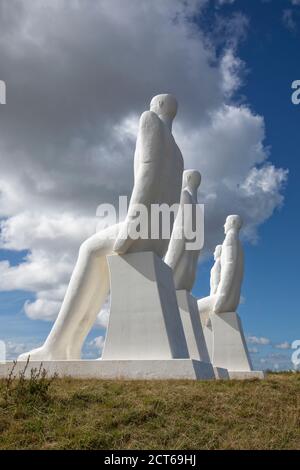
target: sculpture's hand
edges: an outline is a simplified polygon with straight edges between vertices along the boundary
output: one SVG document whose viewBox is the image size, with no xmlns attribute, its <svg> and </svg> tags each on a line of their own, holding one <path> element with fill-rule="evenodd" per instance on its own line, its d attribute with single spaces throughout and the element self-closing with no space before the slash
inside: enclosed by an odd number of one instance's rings
<svg viewBox="0 0 300 470">
<path fill-rule="evenodd" d="M 224 310 L 224 305 L 226 298 L 225 294 L 222 294 L 218 295 L 217 299 L 213 308 L 213 312 L 217 314 L 220 313 L 222 313 Z"/>
<path fill-rule="evenodd" d="M 119 233 L 116 241 L 113 248 L 113 251 L 118 254 L 124 254 L 127 252 L 134 240 L 129 236 L 130 231 L 129 224 L 130 223 L 125 222 L 124 223 Z"/>
</svg>

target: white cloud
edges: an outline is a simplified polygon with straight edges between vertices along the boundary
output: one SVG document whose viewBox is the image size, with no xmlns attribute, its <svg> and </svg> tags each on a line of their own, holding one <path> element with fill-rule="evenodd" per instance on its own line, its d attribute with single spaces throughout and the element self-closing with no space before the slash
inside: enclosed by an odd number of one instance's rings
<svg viewBox="0 0 300 470">
<path fill-rule="evenodd" d="M 266 337 L 248 336 L 247 340 L 248 344 L 266 345 L 269 345 L 271 343 L 270 339 L 266 338 Z"/>
<path fill-rule="evenodd" d="M 224 91 L 225 96 L 230 96 L 240 87 L 241 83 L 240 71 L 243 69 L 243 63 L 234 53 L 233 49 L 228 49 L 222 58 L 220 66 L 221 68 L 223 79 L 222 83 L 222 87 Z"/>
<path fill-rule="evenodd" d="M 284 350 L 291 349 L 291 346 L 289 342 L 285 341 L 284 342 L 277 344 L 276 344 L 273 346 L 277 349 L 281 349 Z"/>
<path fill-rule="evenodd" d="M 274 167 L 270 161 L 270 150 L 264 146 L 265 130 L 263 117 L 254 114 L 248 105 L 235 104 L 234 96 L 242 82 L 243 64 L 237 55 L 235 45 L 243 33 L 245 22 L 242 18 L 234 18 L 236 34 L 230 29 L 222 35 L 225 46 L 219 59 L 211 37 L 209 42 L 188 16 L 198 12 L 205 0 L 150 2 L 146 0 L 104 0 L 100 2 L 59 0 L 29 1 L 12 0 L 0 5 L 6 15 L 0 15 L 0 39 L 1 71 L 5 76 L 11 98 L 1 117 L 0 142 L 1 173 L 0 180 L 0 210 L 1 224 L 0 247 L 15 250 L 29 250 L 24 262 L 17 266 L 11 266 L 5 261 L 0 262 L 0 290 L 22 289 L 36 293 L 36 301 L 25 304 L 24 309 L 29 318 L 52 320 L 56 317 L 75 262 L 80 243 L 95 230 L 95 212 L 99 202 L 115 203 L 119 195 L 130 194 L 133 179 L 132 162 L 138 116 L 146 109 L 152 96 L 165 91 L 175 93 L 180 103 L 174 133 L 185 159 L 186 167 L 198 168 L 204 178 L 198 200 L 206 205 L 205 250 L 210 250 L 222 240 L 222 224 L 229 213 L 240 213 L 245 220 L 244 236 L 253 241 L 257 240 L 257 229 L 283 202 L 282 189 L 287 177 L 285 170 Z M 108 308 L 106 304 L 96 323 L 103 328 L 107 325 Z"/>
<path fill-rule="evenodd" d="M 24 338 L 24 341 L 20 341 L 10 340 L 4 342 L 5 346 L 6 354 L 6 360 L 14 360 L 21 354 L 38 346 L 37 342 L 25 340 Z"/>
<path fill-rule="evenodd" d="M 291 370 L 293 369 L 293 365 L 291 361 L 291 356 L 280 353 L 271 353 L 255 360 L 255 367 L 260 368 L 260 365 L 263 369 L 276 370 L 274 371 L 281 370 Z"/>
<path fill-rule="evenodd" d="M 96 337 L 88 343 L 88 350 L 90 350 L 89 349 L 93 351 L 99 356 L 101 356 L 104 344 L 105 339 L 104 336 L 100 336 Z M 88 351 L 88 354 L 90 352 L 92 351 Z"/>
<path fill-rule="evenodd" d="M 217 0 L 217 3 L 220 5 L 228 4 L 232 4 L 236 1 L 234 0 Z"/>
<path fill-rule="evenodd" d="M 296 32 L 297 28 L 297 21 L 295 17 L 294 11 L 291 9 L 285 9 L 283 12 L 282 16 L 282 20 L 284 25 L 288 30 L 292 32 Z"/>
<path fill-rule="evenodd" d="M 249 352 L 253 354 L 257 354 L 259 352 L 257 348 L 249 348 Z"/>
<path fill-rule="evenodd" d="M 108 325 L 110 308 L 110 298 L 109 298 L 104 305 L 101 310 L 97 317 L 97 319 L 95 325 L 96 326 L 106 329 Z"/>
</svg>

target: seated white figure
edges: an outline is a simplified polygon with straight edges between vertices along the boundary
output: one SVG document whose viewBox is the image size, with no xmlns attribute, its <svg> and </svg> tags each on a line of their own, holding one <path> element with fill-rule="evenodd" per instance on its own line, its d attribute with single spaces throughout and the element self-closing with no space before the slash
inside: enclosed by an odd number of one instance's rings
<svg viewBox="0 0 300 470">
<path fill-rule="evenodd" d="M 179 210 L 175 221 L 172 234 L 167 253 L 164 260 L 172 269 L 175 287 L 176 290 L 184 290 L 191 291 L 195 280 L 198 260 L 200 249 L 194 249 L 187 250 L 186 245 L 191 242 L 186 239 L 184 227 L 193 227 L 193 221 L 196 221 L 195 209 L 198 204 L 197 197 L 197 192 L 201 182 L 201 174 L 196 170 L 186 170 L 183 174 L 183 179 Z M 185 211 L 184 206 L 190 205 L 191 211 Z"/>
<path fill-rule="evenodd" d="M 235 215 L 228 216 L 224 227 L 225 231 L 225 239 L 222 245 L 220 260 L 216 260 L 216 265 L 213 269 L 216 271 L 211 275 L 214 279 L 210 296 L 198 300 L 198 307 L 200 315 L 220 314 L 227 312 L 235 312 L 239 304 L 244 268 L 244 261 L 243 250 L 239 238 L 239 232 L 242 226 L 242 220 L 240 216 Z M 219 283 L 216 278 L 219 269 Z"/>
<path fill-rule="evenodd" d="M 172 124 L 177 112 L 177 101 L 171 94 L 155 96 L 152 100 L 150 106 L 150 110 L 143 113 L 140 120 L 134 159 L 134 185 L 127 216 L 124 222 L 112 226 L 92 236 L 81 245 L 78 258 L 58 316 L 48 337 L 42 347 L 19 356 L 19 360 L 26 360 L 30 355 L 30 360 L 75 360 L 80 359 L 82 345 L 107 297 L 109 290 L 109 274 L 106 256 L 113 253 L 122 254 L 135 252 L 152 251 L 162 258 L 166 253 L 169 240 L 160 238 L 156 239 L 133 239 L 128 235 L 132 221 L 136 216 L 136 206 L 142 204 L 149 210 L 152 204 L 167 204 L 171 206 L 179 203 L 182 180 L 183 166 L 183 158 L 172 134 Z M 151 233 L 151 222 L 149 218 L 149 233 Z"/>
<path fill-rule="evenodd" d="M 220 282 L 221 276 L 221 261 L 222 245 L 217 245 L 214 252 L 214 261 L 215 261 L 210 273 L 210 296 L 215 295 Z"/>
</svg>

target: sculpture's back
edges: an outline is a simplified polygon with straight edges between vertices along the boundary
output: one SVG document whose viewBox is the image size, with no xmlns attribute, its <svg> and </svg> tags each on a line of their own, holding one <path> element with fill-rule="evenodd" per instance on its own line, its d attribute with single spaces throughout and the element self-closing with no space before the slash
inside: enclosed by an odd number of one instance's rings
<svg viewBox="0 0 300 470">
<path fill-rule="evenodd" d="M 172 122 L 176 114 L 177 104 L 175 98 L 170 95 L 159 95 L 152 100 L 151 110 L 143 113 L 140 120 L 134 163 L 134 175 L 135 183 L 128 211 L 129 218 L 137 204 L 143 204 L 147 210 L 148 232 L 148 238 L 138 238 L 133 241 L 126 252 L 128 253 L 150 251 L 156 253 L 159 257 L 163 257 L 167 250 L 170 238 L 162 238 L 161 233 L 161 227 L 157 227 L 159 220 L 151 214 L 152 205 L 168 205 L 168 207 L 179 203 L 182 182 L 183 166 L 183 158 L 172 134 Z M 155 232 L 160 235 L 155 238 L 150 235 Z M 172 230 L 172 217 L 170 217 L 170 233 Z"/>
</svg>

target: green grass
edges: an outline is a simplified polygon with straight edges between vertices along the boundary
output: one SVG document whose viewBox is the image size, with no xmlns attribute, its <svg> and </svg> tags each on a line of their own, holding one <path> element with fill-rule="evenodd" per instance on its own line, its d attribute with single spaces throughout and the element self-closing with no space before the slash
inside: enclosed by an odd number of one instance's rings
<svg viewBox="0 0 300 470">
<path fill-rule="evenodd" d="M 45 377 L 34 378 L 30 381 L 18 380 L 0 381 L 0 449 L 168 449 L 300 449 L 300 374 L 269 374 L 265 381 L 194 381 L 114 381 L 57 379 L 49 380 Z"/>
</svg>

